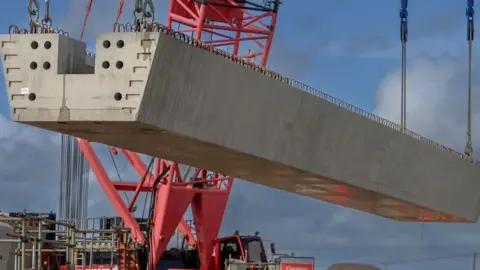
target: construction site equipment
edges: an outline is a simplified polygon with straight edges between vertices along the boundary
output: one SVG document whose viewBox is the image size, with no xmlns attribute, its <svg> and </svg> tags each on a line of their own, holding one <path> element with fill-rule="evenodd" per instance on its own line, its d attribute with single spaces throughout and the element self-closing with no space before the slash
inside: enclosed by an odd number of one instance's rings
<svg viewBox="0 0 480 270">
<path fill-rule="evenodd" d="M 126 227 L 132 231 L 130 236 L 134 243 L 145 244 L 149 247 L 149 262 L 155 263 L 159 261 L 171 236 L 178 224 L 187 241 L 197 247 L 202 269 L 208 269 L 214 247 L 214 240 L 218 232 L 233 178 L 217 173 L 212 173 L 205 169 L 196 169 L 191 179 L 182 179 L 177 162 L 154 158 L 148 167 L 143 164 L 137 154 L 123 149 L 119 149 L 131 163 L 142 178 L 139 183 L 113 183 L 100 163 L 89 141 L 77 138 L 78 145 L 85 155 L 101 186 L 121 217 Z M 261 65 L 266 63 L 274 32 L 279 1 L 267 1 L 262 4 L 253 4 L 249 1 L 238 3 L 231 1 L 224 2 L 212 1 L 193 2 L 172 0 L 170 4 L 168 24 L 177 23 L 183 27 L 191 28 L 181 31 L 194 33 L 195 37 L 203 39 L 202 33 L 210 33 L 209 37 L 221 37 L 222 41 L 210 40 L 213 46 L 233 46 L 234 54 L 241 51 L 241 43 L 250 41 L 261 49 L 257 52 L 249 50 L 249 54 L 239 57 L 248 59 L 251 64 L 258 55 L 261 59 Z M 94 54 L 84 52 L 85 45 L 68 38 L 68 33 L 53 27 L 49 18 L 39 19 L 40 8 L 37 1 L 30 2 L 29 9 L 30 20 L 28 30 L 17 26 L 11 26 L 9 30 L 11 35 L 31 33 L 36 40 L 28 47 L 48 52 L 54 52 L 51 59 L 36 60 L 37 67 L 49 70 L 64 69 L 65 73 L 78 74 L 88 74 L 93 72 L 95 63 L 105 67 L 107 63 L 97 63 Z M 131 24 L 115 24 L 115 29 L 128 32 L 135 31 L 129 36 L 147 34 L 164 29 L 154 22 L 155 11 L 151 1 L 135 1 L 134 20 Z M 151 192 L 153 198 L 149 217 L 150 223 L 148 234 L 143 234 L 138 223 L 129 211 L 134 208 L 139 192 Z M 72 45 L 65 51 L 67 58 L 79 52 L 75 59 L 71 58 L 62 64 L 54 53 L 60 49 L 57 45 L 64 42 Z M 196 229 L 195 236 L 182 217 L 189 204 L 191 204 Z M 127 48 L 132 46 L 121 40 L 115 42 L 112 38 L 110 42 L 102 42 L 103 48 Z M 139 72 L 136 76 L 141 76 L 148 61 L 148 51 L 143 54 L 135 68 Z M 118 195 L 118 191 L 136 191 L 127 206 Z M 127 70 L 128 66 L 118 62 L 115 68 Z M 132 89 L 137 87 L 140 81 L 132 77 Z M 144 46 L 155 41 L 151 39 L 146 39 L 139 45 Z M 33 91 L 26 94 L 32 99 L 38 99 Z M 134 93 L 123 97 L 131 100 L 136 97 Z M 2 41 L 2 53 L 9 49 L 4 46 L 8 44 Z M 123 1 L 120 1 L 118 19 L 123 7 Z M 91 9 L 93 1 L 89 1 L 87 11 Z M 111 152 L 116 154 L 118 149 L 111 147 Z M 10 71 L 9 63 L 3 65 Z M 154 162 L 155 170 L 150 171 Z M 40 36 L 46 40 L 37 40 Z"/>
<path fill-rule="evenodd" d="M 25 269 L 46 269 L 50 270 L 93 269 L 143 270 L 148 268 L 148 258 L 145 246 L 132 242 L 129 236 L 129 229 L 123 227 L 120 217 L 113 217 L 89 218 L 87 224 L 88 228 L 79 229 L 77 225 L 58 221 L 51 215 L 47 219 L 38 214 L 26 213 L 0 213 L 0 252 L 2 269 L 20 270 Z M 215 240 L 215 250 L 210 267 L 213 270 L 258 269 L 285 270 L 313 270 L 314 264 L 314 258 L 282 256 L 268 262 L 267 253 L 262 240 L 258 233 L 250 236 L 241 235 L 237 232 L 233 235 Z M 165 269 L 176 268 L 199 269 L 201 264 L 197 245 L 191 246 L 187 243 L 181 245 L 177 242 L 176 246 L 164 251 L 159 261 L 153 269 Z M 143 226 L 142 233 L 147 234 L 147 227 Z M 271 251 L 274 256 L 275 248 L 272 242 Z M 147 220 L 137 220 L 143 223 Z"/>
<path fill-rule="evenodd" d="M 2 57 L 12 116 L 15 121 L 74 136 L 101 186 L 117 211 L 127 233 L 115 251 L 120 255 L 119 268 L 131 268 L 134 258 L 146 256 L 139 267 L 155 268 L 166 254 L 167 244 L 177 228 L 195 251 L 199 270 L 219 269 L 221 254 L 211 255 L 221 249 L 222 241 L 216 240 L 233 179 L 225 173 L 263 184 L 399 220 L 457 222 L 477 221 L 479 213 L 477 207 L 480 197 L 478 193 L 480 168 L 471 156 L 459 153 L 381 118 L 265 68 L 275 28 L 280 1 L 265 1 L 259 5 L 248 1 L 218 0 L 202 1 L 170 0 L 167 26 L 156 23 L 153 2 L 149 0 L 137 0 L 133 9 L 134 19 L 132 23 L 120 24 L 116 20 L 113 33 L 102 34 L 97 39 L 96 54 L 88 53 L 83 42 L 67 37 L 67 33 L 52 27 L 49 12 L 39 22 L 39 8 L 29 5 L 29 30 L 11 25 L 10 34 L 1 36 Z M 107 143 L 112 154 L 122 153 L 141 177 L 140 182 L 112 182 L 90 142 Z M 139 192 L 148 192 L 152 197 L 146 231 L 132 214 Z M 75 232 L 86 233 L 70 224 L 66 228 L 66 263 L 74 264 Z M 206 169 L 195 169 L 192 177 L 181 176 L 179 164 L 157 156 L 161 156 Z M 242 41 L 259 45 L 261 52 L 240 55 Z M 195 234 L 182 217 L 190 205 L 195 223 Z M 133 150 L 154 156 L 147 167 Z M 135 194 L 126 205 L 117 191 L 131 191 Z M 240 259 L 245 263 L 266 263 L 259 254 L 260 261 L 250 261 L 246 251 Z M 216 47 L 233 46 L 232 54 Z M 356 140 L 338 140 L 346 134 Z M 243 245 L 242 238 L 233 237 L 239 246 Z M 260 66 L 255 64 L 256 56 L 261 56 Z M 179 23 L 179 29 L 173 30 L 173 22 Z M 120 1 L 119 15 L 124 4 Z M 368 156 L 369 160 L 358 159 Z"/>
<path fill-rule="evenodd" d="M 137 258 L 121 257 L 125 254 L 136 253 L 138 247 L 129 241 L 129 230 L 117 225 L 105 226 L 106 217 L 89 219 L 87 223 L 92 228 L 80 229 L 79 224 L 56 221 L 54 216 L 46 218 L 34 213 L 17 213 L 13 215 L 9 213 L 0 213 L 0 225 L 2 229 L 2 235 L 0 235 L 0 254 L 2 258 L 0 266 L 13 270 L 36 269 L 48 270 L 71 269 L 75 267 L 82 267 L 91 266 L 100 267 L 116 265 L 122 270 L 135 269 L 131 265 L 135 266 Z M 131 267 L 124 267 L 126 262 Z"/>
<path fill-rule="evenodd" d="M 118 194 L 118 189 L 139 191 L 137 184 L 112 183 L 89 141 L 104 143 L 128 149 L 129 160 L 141 177 L 147 167 L 132 150 L 157 157 L 161 156 L 204 169 L 196 177 L 212 183 L 207 170 L 219 172 L 217 177 L 233 180 L 232 176 L 401 221 L 476 222 L 480 211 L 476 206 L 480 200 L 478 176 L 480 168 L 469 156 L 454 151 L 382 119 L 244 59 L 213 47 L 208 41 L 202 42 L 157 23 L 144 23 L 140 19 L 131 24 L 116 24 L 114 33 L 98 35 L 94 67 L 85 59 L 93 57 L 85 52 L 85 43 L 60 35 L 45 34 L 25 35 L 3 35 L 4 69 L 13 119 L 22 123 L 76 136 L 80 147 L 105 192 L 129 227 L 134 225 L 128 209 Z M 160 173 L 160 164 L 171 164 L 168 160 L 157 159 L 154 163 Z M 227 201 L 228 185 L 224 185 L 223 196 L 222 203 Z M 148 174 L 144 182 L 151 187 L 153 174 Z M 225 206 L 216 203 L 216 213 Z M 133 226 L 132 235 L 139 235 Z"/>
</svg>

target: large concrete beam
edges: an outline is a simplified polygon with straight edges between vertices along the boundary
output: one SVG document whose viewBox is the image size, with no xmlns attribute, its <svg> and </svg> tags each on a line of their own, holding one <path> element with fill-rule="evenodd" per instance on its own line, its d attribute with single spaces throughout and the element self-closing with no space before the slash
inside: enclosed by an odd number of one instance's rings
<svg viewBox="0 0 480 270">
<path fill-rule="evenodd" d="M 397 220 L 414 221 L 427 217 L 427 221 L 476 222 L 479 214 L 480 186 L 480 167 L 464 156 L 410 132 L 398 132 L 398 126 L 301 85 L 304 91 L 297 89 L 292 81 L 279 80 L 164 34 L 154 33 L 108 33 L 97 36 L 95 70 L 86 61 L 85 44 L 67 37 L 51 34 L 1 36 L 3 67 L 13 120 L 18 122 L 99 142 L 216 171 L 257 183 L 357 209 Z M 45 49 L 44 42 L 51 42 L 51 48 Z M 35 50 L 30 45 L 35 42 L 39 45 Z"/>
</svg>

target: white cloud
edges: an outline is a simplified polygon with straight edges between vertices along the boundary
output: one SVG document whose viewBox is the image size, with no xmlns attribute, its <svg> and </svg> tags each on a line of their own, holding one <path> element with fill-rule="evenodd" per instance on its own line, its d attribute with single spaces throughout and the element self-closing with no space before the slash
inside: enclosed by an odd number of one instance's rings
<svg viewBox="0 0 480 270">
<path fill-rule="evenodd" d="M 467 103 L 467 75 L 465 62 L 456 60 L 424 58 L 417 58 L 410 62 L 407 72 L 407 128 L 463 152 L 466 137 Z M 399 70 L 395 70 L 386 77 L 380 84 L 376 92 L 375 113 L 397 123 L 400 123 L 400 90 L 401 74 Z M 474 143 L 478 145 L 480 131 L 480 126 L 476 120 L 480 115 L 480 106 L 478 102 L 479 86 L 473 85 L 473 122 L 472 126 Z"/>
</svg>

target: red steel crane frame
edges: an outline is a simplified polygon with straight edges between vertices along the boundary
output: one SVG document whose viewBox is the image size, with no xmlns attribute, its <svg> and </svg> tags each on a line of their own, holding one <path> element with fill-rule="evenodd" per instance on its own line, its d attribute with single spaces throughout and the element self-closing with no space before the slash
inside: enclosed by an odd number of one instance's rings
<svg viewBox="0 0 480 270">
<path fill-rule="evenodd" d="M 184 29 L 178 29 L 177 32 L 188 33 L 194 33 L 194 38 L 216 47 L 220 47 L 233 45 L 233 49 L 232 54 L 241 58 L 254 59 L 259 56 L 261 57 L 260 66 L 266 66 L 269 53 L 274 34 L 280 0 L 271 1 L 273 6 L 263 8 L 253 4 L 249 1 L 227 0 L 204 0 L 200 1 L 184 0 L 170 0 L 167 15 L 167 27 L 172 28 L 173 21 L 188 28 Z M 253 42 L 256 46 L 256 50 L 239 56 L 241 43 L 247 42 Z M 204 32 L 212 35 L 211 40 L 201 39 Z M 197 2 L 204 2 L 208 4 L 200 4 Z M 213 23 L 220 23 L 224 25 L 217 25 Z"/>
<path fill-rule="evenodd" d="M 150 171 L 137 153 L 123 149 L 118 149 L 141 177 L 140 182 L 115 182 L 111 180 L 89 141 L 76 137 L 77 142 L 93 171 L 102 189 L 127 227 L 131 229 L 131 238 L 140 244 L 147 241 L 131 211 L 140 192 L 150 192 L 155 189 L 154 207 L 151 236 L 149 240 L 151 263 L 157 264 L 177 226 L 184 235 L 189 244 L 198 248 L 202 270 L 208 269 L 212 256 L 215 240 L 218 234 L 233 181 L 233 177 L 211 172 L 205 169 L 195 169 L 192 180 L 182 179 L 178 163 L 155 157 L 154 173 Z M 260 65 L 265 67 L 275 29 L 279 0 L 274 0 L 273 8 L 254 4 L 249 1 L 227 0 L 170 0 L 167 17 L 167 27 L 171 28 L 174 22 L 186 28 L 179 29 L 178 32 L 186 33 L 191 32 L 194 38 L 215 47 L 233 46 L 233 55 L 253 60 L 257 57 L 261 58 Z M 192 229 L 182 217 L 190 204 L 194 222 L 195 238 Z M 248 42 L 256 45 L 257 50 L 239 56 L 241 46 Z M 118 191 L 131 191 L 135 193 L 127 205 L 120 196 Z M 211 34 L 210 40 L 202 40 L 202 33 Z M 113 154 L 117 155 L 117 148 L 109 147 Z M 160 175 L 168 166 L 169 170 L 165 176 Z M 120 0 L 119 15 L 123 6 L 123 0 Z"/>
</svg>

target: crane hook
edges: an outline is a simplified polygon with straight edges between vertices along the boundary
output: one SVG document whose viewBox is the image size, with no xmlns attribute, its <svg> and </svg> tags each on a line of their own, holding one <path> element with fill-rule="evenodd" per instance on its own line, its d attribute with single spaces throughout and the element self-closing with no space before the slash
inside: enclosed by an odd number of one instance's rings
<svg viewBox="0 0 480 270">
<path fill-rule="evenodd" d="M 48 26 L 50 26 L 52 24 L 52 20 L 50 14 L 50 0 L 45 0 L 45 9 L 44 18 L 42 19 L 42 23 Z"/>
<path fill-rule="evenodd" d="M 29 0 L 27 8 L 29 16 L 29 21 L 31 26 L 37 24 L 38 24 L 40 13 L 40 9 L 39 5 L 38 0 Z"/>
</svg>

